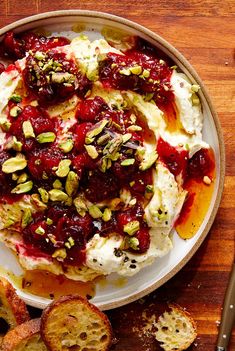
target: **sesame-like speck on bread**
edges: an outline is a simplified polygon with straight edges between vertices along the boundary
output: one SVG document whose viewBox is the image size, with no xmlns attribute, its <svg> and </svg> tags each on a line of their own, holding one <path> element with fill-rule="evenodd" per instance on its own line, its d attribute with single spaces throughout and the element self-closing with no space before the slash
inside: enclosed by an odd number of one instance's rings
<svg viewBox="0 0 235 351">
<path fill-rule="evenodd" d="M 197 335 L 197 328 L 195 322 L 188 312 L 179 306 L 175 304 L 168 304 L 171 310 L 163 313 L 159 318 L 155 326 L 157 330 L 155 333 L 155 339 L 159 342 L 161 347 L 166 351 L 182 351 L 187 349 L 194 341 Z"/>
<path fill-rule="evenodd" d="M 2 344 L 0 350 L 3 351 L 48 351 L 44 343 L 41 338 L 40 331 L 40 323 L 41 325 L 40 319 L 33 319 L 26 322 L 16 327 L 12 330 L 7 333 L 3 339 Z"/>
<path fill-rule="evenodd" d="M 9 331 L 18 325 L 27 321 L 31 318 L 30 317 L 25 304 L 23 300 L 18 297 L 14 288 L 4 277 L 0 277 L 0 339 L 5 330 L 1 330 L 1 327 L 6 326 Z"/>
<path fill-rule="evenodd" d="M 49 351 L 69 351 L 73 350 L 86 351 L 107 351 L 112 343 L 112 329 L 107 316 L 96 307 L 88 302 L 87 300 L 77 295 L 69 295 L 61 298 L 49 305 L 43 312 L 41 326 L 41 335 Z"/>
</svg>

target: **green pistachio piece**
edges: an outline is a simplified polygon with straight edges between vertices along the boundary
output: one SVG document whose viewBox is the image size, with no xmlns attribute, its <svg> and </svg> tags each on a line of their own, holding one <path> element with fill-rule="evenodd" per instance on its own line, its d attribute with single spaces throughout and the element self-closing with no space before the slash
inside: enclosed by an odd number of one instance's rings
<svg viewBox="0 0 235 351">
<path fill-rule="evenodd" d="M 47 174 L 44 170 L 42 174 L 42 179 L 44 179 L 45 180 L 49 178 L 47 175 Z"/>
<path fill-rule="evenodd" d="M 200 105 L 200 101 L 197 95 L 195 94 L 196 93 L 192 94 L 192 104 L 195 106 L 199 106 Z"/>
<path fill-rule="evenodd" d="M 36 234 L 40 235 L 44 235 L 45 234 L 45 230 L 40 226 L 38 227 L 37 228 L 35 231 Z"/>
<path fill-rule="evenodd" d="M 90 145 L 84 145 L 86 150 L 88 154 L 92 159 L 96 159 L 99 155 L 95 147 L 96 146 Z"/>
<path fill-rule="evenodd" d="M 142 75 L 144 78 L 148 78 L 150 75 L 150 71 L 146 69 L 144 69 Z"/>
<path fill-rule="evenodd" d="M 51 81 L 54 83 L 60 84 L 63 83 L 70 83 L 70 84 L 74 82 L 76 77 L 74 76 L 76 75 L 71 74 L 68 72 L 56 72 L 51 75 Z"/>
<path fill-rule="evenodd" d="M 43 52 L 39 51 L 36 51 L 36 53 L 34 55 L 35 58 L 40 61 L 46 58 L 46 56 Z"/>
<path fill-rule="evenodd" d="M 128 127 L 127 130 L 132 132 L 141 131 L 142 131 L 142 127 L 141 127 L 137 125 L 132 125 Z"/>
<path fill-rule="evenodd" d="M 44 132 L 46 133 L 42 133 L 37 136 L 37 138 L 36 138 L 39 143 L 47 143 L 54 142 L 56 138 L 56 137 L 55 133 L 51 132 Z"/>
<path fill-rule="evenodd" d="M 68 197 L 68 199 L 64 202 L 66 206 L 72 206 L 73 202 L 73 198 L 72 197 Z"/>
<path fill-rule="evenodd" d="M 53 183 L 53 188 L 56 189 L 62 189 L 63 186 L 62 185 L 61 181 L 58 179 L 56 179 Z"/>
<path fill-rule="evenodd" d="M 67 200 L 68 199 L 68 195 L 64 192 L 60 190 L 56 189 L 53 189 L 48 192 L 49 193 L 49 197 L 51 201 L 59 201 L 63 202 Z"/>
<path fill-rule="evenodd" d="M 31 197 L 31 201 L 35 207 L 36 207 L 40 210 L 45 210 L 47 207 L 47 205 L 43 203 L 40 199 L 40 198 L 39 194 L 32 194 Z"/>
<path fill-rule="evenodd" d="M 26 139 L 30 138 L 34 138 L 35 136 L 34 132 L 33 127 L 30 121 L 24 121 L 22 126 L 24 135 Z"/>
<path fill-rule="evenodd" d="M 79 183 L 79 178 L 77 174 L 75 172 L 71 171 L 70 171 L 66 179 L 65 188 L 66 191 L 69 196 L 74 196 L 76 193 L 78 189 Z"/>
<path fill-rule="evenodd" d="M 5 161 L 2 165 L 2 171 L 5 173 L 10 174 L 8 173 L 13 173 L 20 170 L 24 169 L 27 165 L 27 161 L 26 159 L 22 157 L 17 156 L 15 157 L 9 158 L 9 159 Z"/>
<path fill-rule="evenodd" d="M 108 208 L 105 208 L 104 213 L 103 211 L 103 215 L 102 217 L 103 221 L 107 222 L 111 219 L 112 215 L 112 211 Z"/>
<path fill-rule="evenodd" d="M 3 226 L 4 229 L 9 227 L 18 222 L 15 220 L 17 219 L 9 217 L 4 224 L 4 228 Z"/>
<path fill-rule="evenodd" d="M 135 234 L 140 228 L 140 224 L 139 221 L 132 221 L 130 222 L 125 225 L 124 226 L 123 231 L 127 233 L 127 234 L 131 236 Z"/>
<path fill-rule="evenodd" d="M 88 210 L 85 202 L 81 197 L 76 197 L 78 198 L 75 198 L 73 202 L 76 209 L 80 216 L 84 217 L 87 211 Z"/>
<path fill-rule="evenodd" d="M 131 133 L 127 133 L 123 135 L 122 136 L 123 144 L 130 140 L 132 136 L 132 134 Z"/>
<path fill-rule="evenodd" d="M 97 144 L 100 145 L 104 145 L 109 141 L 110 137 L 111 136 L 107 133 L 101 136 L 97 139 Z"/>
<path fill-rule="evenodd" d="M 28 208 L 27 207 L 24 211 L 22 218 L 21 224 L 22 228 L 25 228 L 27 225 L 31 223 L 33 219 L 32 216 L 31 210 Z"/>
<path fill-rule="evenodd" d="M 134 66 L 129 68 L 130 72 L 136 75 L 140 75 L 142 72 L 142 67 L 138 65 L 136 66 Z"/>
<path fill-rule="evenodd" d="M 19 152 L 23 150 L 22 149 L 23 144 L 19 141 L 17 140 L 15 136 L 13 136 L 12 143 L 13 141 L 12 146 L 12 147 L 15 151 Z"/>
<path fill-rule="evenodd" d="M 154 191 L 153 185 L 147 185 L 146 188 L 146 192 L 151 193 L 155 192 Z"/>
<path fill-rule="evenodd" d="M 131 239 L 130 237 L 128 241 L 129 247 L 130 247 L 134 250 L 139 250 L 139 240 L 135 237 L 131 237 Z"/>
<path fill-rule="evenodd" d="M 9 131 L 11 126 L 11 122 L 10 122 L 6 120 L 2 120 L 0 123 L 1 128 L 4 132 L 8 132 Z"/>
<path fill-rule="evenodd" d="M 63 261 L 67 256 L 66 249 L 57 249 L 52 255 L 52 257 L 57 259 L 59 261 Z"/>
<path fill-rule="evenodd" d="M 19 176 L 17 173 L 12 173 L 12 180 L 17 181 L 17 180 Z"/>
<path fill-rule="evenodd" d="M 105 127 L 109 122 L 109 120 L 105 119 L 100 122 L 94 125 L 93 129 L 87 132 L 85 141 L 87 145 L 93 142 L 95 137 L 101 133 Z"/>
<path fill-rule="evenodd" d="M 17 180 L 17 184 L 25 183 L 28 177 L 27 173 L 22 173 L 18 178 Z"/>
<path fill-rule="evenodd" d="M 52 225 L 53 224 L 53 220 L 49 218 L 46 219 L 46 224 L 48 225 Z"/>
<path fill-rule="evenodd" d="M 108 159 L 104 157 L 101 159 L 101 164 L 100 164 L 99 168 L 104 174 L 106 172 L 107 168 L 107 163 Z"/>
<path fill-rule="evenodd" d="M 103 214 L 102 213 L 98 206 L 94 205 L 93 205 L 88 208 L 89 214 L 90 214 L 92 218 L 97 219 L 97 218 L 101 218 Z"/>
<path fill-rule="evenodd" d="M 135 181 L 132 181 L 128 184 L 132 187 L 133 187 L 135 183 Z"/>
<path fill-rule="evenodd" d="M 38 187 L 38 191 L 41 197 L 41 200 L 45 203 L 47 203 L 49 199 L 49 195 L 48 193 L 44 188 L 40 187 L 39 189 Z"/>
<path fill-rule="evenodd" d="M 60 144 L 59 143 L 59 148 L 65 153 L 67 153 L 71 151 L 73 149 L 74 143 L 72 139 L 69 139 L 64 142 Z"/>
<path fill-rule="evenodd" d="M 21 96 L 17 94 L 13 94 L 10 98 L 9 100 L 14 102 L 17 103 L 21 102 L 22 100 Z"/>
<path fill-rule="evenodd" d="M 15 107 L 11 108 L 10 112 L 10 116 L 12 117 L 16 117 L 20 114 L 21 110 L 22 109 L 18 106 L 13 106 Z"/>
<path fill-rule="evenodd" d="M 11 193 L 13 193 L 20 194 L 29 192 L 32 188 L 33 187 L 33 183 L 32 181 L 27 181 L 27 182 L 17 185 L 13 190 L 12 188 Z"/>
<path fill-rule="evenodd" d="M 61 160 L 59 164 L 58 169 L 56 172 L 56 174 L 57 176 L 62 178 L 67 176 L 70 170 L 71 160 L 67 159 L 63 160 Z"/>
<path fill-rule="evenodd" d="M 197 92 L 199 91 L 200 87 L 199 85 L 195 84 L 194 83 L 191 87 L 191 91 L 196 93 Z"/>
<path fill-rule="evenodd" d="M 145 153 L 142 161 L 139 167 L 140 170 L 144 171 L 150 168 L 156 161 L 158 157 L 158 155 L 156 151 L 153 151 L 149 153 Z"/>
<path fill-rule="evenodd" d="M 119 73 L 126 76 L 130 76 L 131 74 L 130 68 L 124 68 L 120 70 L 119 69 Z"/>
<path fill-rule="evenodd" d="M 135 159 L 133 158 L 129 158 L 131 159 L 126 159 L 121 162 L 121 166 L 129 166 L 134 164 L 135 163 Z"/>
</svg>

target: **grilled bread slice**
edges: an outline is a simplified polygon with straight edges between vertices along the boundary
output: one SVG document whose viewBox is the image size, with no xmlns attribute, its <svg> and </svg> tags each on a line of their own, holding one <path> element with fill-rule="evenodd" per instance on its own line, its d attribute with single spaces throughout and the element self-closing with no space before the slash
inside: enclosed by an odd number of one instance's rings
<svg viewBox="0 0 235 351">
<path fill-rule="evenodd" d="M 40 319 L 33 319 L 15 327 L 13 330 L 8 332 L 2 340 L 2 344 L 0 348 L 1 351 L 48 351 L 44 343 L 41 338 L 40 331 L 40 326 L 41 322 Z"/>
<path fill-rule="evenodd" d="M 106 315 L 99 310 L 98 308 L 91 304 L 85 299 L 77 295 L 69 295 L 61 298 L 53 303 L 42 312 L 41 335 L 49 351 L 78 351 L 107 351 L 112 342 L 112 331 L 110 323 Z"/>
<path fill-rule="evenodd" d="M 195 339 L 197 335 L 197 329 L 196 324 L 188 312 L 187 312 L 179 306 L 175 304 L 169 304 L 170 310 L 169 312 L 165 312 L 160 316 L 156 325 L 157 331 L 155 332 L 155 336 L 161 347 L 166 351 L 181 351 L 185 350 L 192 344 Z"/>
<path fill-rule="evenodd" d="M 29 320 L 30 317 L 25 304 L 17 295 L 12 285 L 4 278 L 0 276 L 0 339 L 8 330 L 12 329 L 16 326 Z"/>
</svg>

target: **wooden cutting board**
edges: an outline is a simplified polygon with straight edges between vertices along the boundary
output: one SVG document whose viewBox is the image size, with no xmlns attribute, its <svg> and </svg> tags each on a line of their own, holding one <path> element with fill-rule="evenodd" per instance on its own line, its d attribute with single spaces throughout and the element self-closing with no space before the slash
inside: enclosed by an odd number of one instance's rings
<svg viewBox="0 0 235 351">
<path fill-rule="evenodd" d="M 168 301 L 176 302 L 187 309 L 196 319 L 198 326 L 198 337 L 189 350 L 194 351 L 214 351 L 224 295 L 234 255 L 235 209 L 235 102 L 234 98 L 235 86 L 234 46 L 235 42 L 235 0 L 204 0 L 193 0 L 189 1 L 173 0 L 105 0 L 101 1 L 83 0 L 30 0 L 0 0 L 0 23 L 1 27 L 21 18 L 42 12 L 65 9 L 85 9 L 102 11 L 125 17 L 141 24 L 161 35 L 179 50 L 190 62 L 194 66 L 206 85 L 217 110 L 223 130 L 226 149 L 226 174 L 223 198 L 215 221 L 207 238 L 201 247 L 184 269 L 162 287 L 145 298 L 121 308 L 108 312 L 117 338 L 119 342 L 113 347 L 113 351 L 152 351 L 160 349 L 154 339 L 148 331 L 148 323 L 152 321 L 158 313 L 163 302 Z M 229 351 L 235 350 L 235 331 L 233 331 Z"/>
</svg>

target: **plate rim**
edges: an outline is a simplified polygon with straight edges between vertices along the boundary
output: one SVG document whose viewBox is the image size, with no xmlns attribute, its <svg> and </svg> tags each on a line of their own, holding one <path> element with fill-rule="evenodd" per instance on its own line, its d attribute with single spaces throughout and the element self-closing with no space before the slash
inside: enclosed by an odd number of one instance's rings
<svg viewBox="0 0 235 351">
<path fill-rule="evenodd" d="M 99 308 L 103 310 L 108 310 L 122 306 L 137 300 L 152 292 L 164 284 L 179 272 L 193 256 L 199 248 L 207 236 L 214 221 L 221 201 L 223 190 L 225 175 L 225 148 L 223 134 L 219 118 L 205 85 L 192 65 L 188 61 L 176 48 L 163 38 L 149 29 L 135 22 L 125 18 L 104 12 L 97 11 L 72 9 L 70 10 L 64 10 L 45 12 L 23 18 L 5 26 L 0 29 L 0 36 L 4 35 L 7 32 L 15 29 L 26 24 L 35 23 L 41 20 L 59 17 L 74 17 L 78 16 L 83 17 L 91 17 L 101 19 L 106 19 L 116 23 L 123 24 L 143 34 L 164 47 L 189 71 L 193 79 L 199 83 L 202 92 L 211 113 L 215 127 L 218 139 L 219 152 L 220 160 L 218 189 L 216 194 L 215 201 L 208 220 L 201 234 L 193 246 L 174 268 L 163 277 L 156 282 L 138 292 L 126 297 L 121 298 L 113 302 L 100 304 Z M 32 299 L 28 300 L 25 297 L 24 300 L 32 305 Z M 37 304 L 37 307 L 41 308 L 45 307 L 43 302 L 42 305 Z"/>
</svg>

